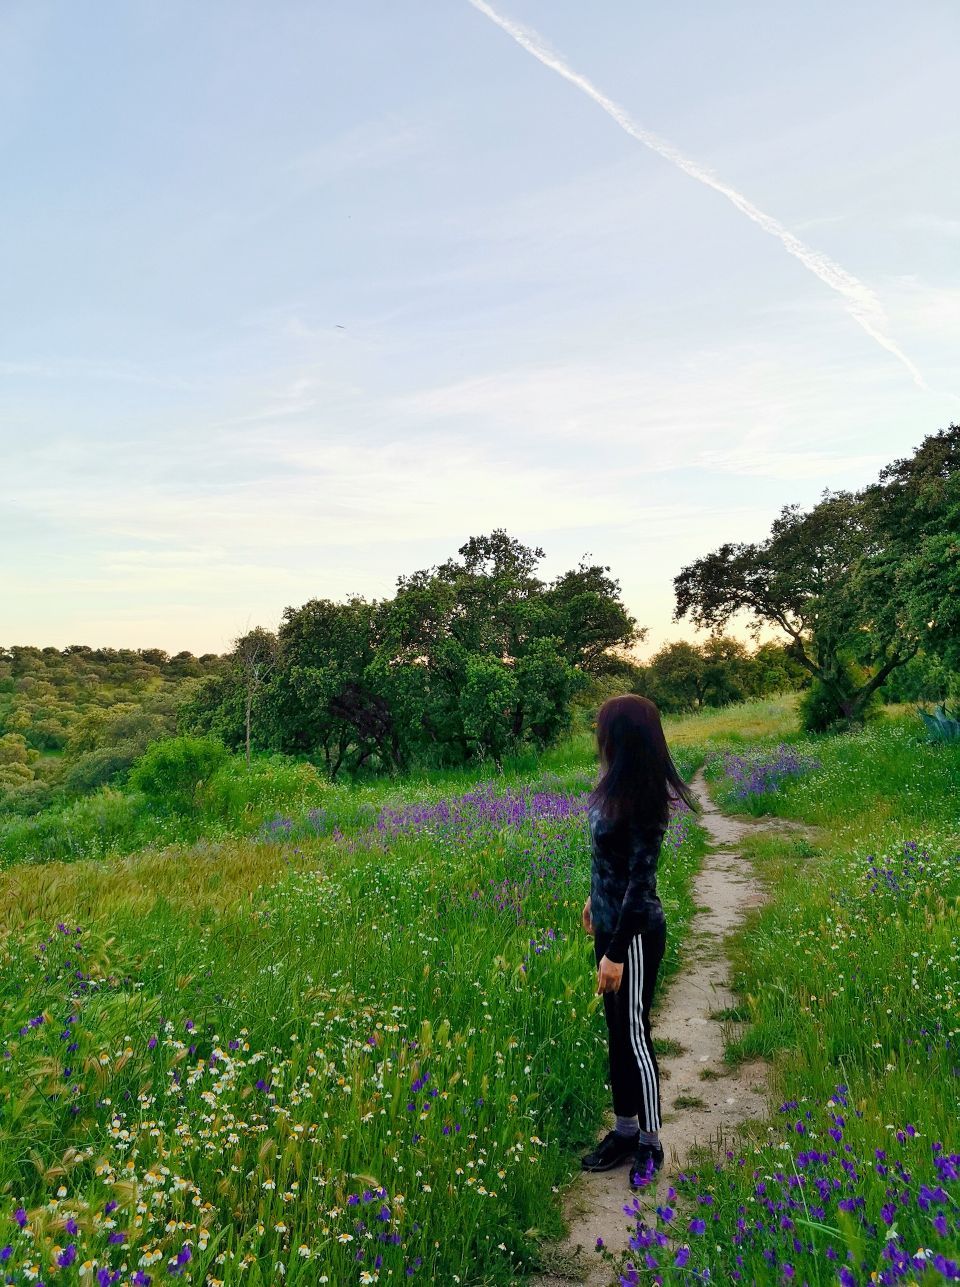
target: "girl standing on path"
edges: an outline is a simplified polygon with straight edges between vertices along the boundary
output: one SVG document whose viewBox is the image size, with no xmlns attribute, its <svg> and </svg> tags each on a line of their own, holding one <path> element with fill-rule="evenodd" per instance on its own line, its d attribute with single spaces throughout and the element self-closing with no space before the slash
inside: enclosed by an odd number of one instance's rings
<svg viewBox="0 0 960 1287">
<path fill-rule="evenodd" d="M 610 1081 L 616 1125 L 582 1161 L 584 1170 L 605 1171 L 631 1159 L 630 1182 L 633 1189 L 642 1187 L 663 1164 L 664 1154 L 659 1140 L 660 1116 L 659 1071 L 651 1037 L 650 1010 L 666 940 L 666 922 L 656 885 L 657 863 L 672 804 L 681 801 L 695 811 L 694 797 L 676 769 L 666 743 L 658 709 L 653 702 L 634 693 L 608 699 L 600 709 L 595 723 L 601 775 L 587 802 L 592 854 L 591 891 L 581 914 L 585 931 L 594 937 L 598 994 L 602 994 L 608 1035 Z"/>
</svg>

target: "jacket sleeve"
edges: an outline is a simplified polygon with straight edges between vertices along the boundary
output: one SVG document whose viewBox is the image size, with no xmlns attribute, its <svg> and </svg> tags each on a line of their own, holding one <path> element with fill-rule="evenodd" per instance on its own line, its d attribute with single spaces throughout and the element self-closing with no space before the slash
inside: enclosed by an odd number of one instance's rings
<svg viewBox="0 0 960 1287">
<path fill-rule="evenodd" d="M 606 950 L 606 956 L 612 963 L 624 963 L 631 938 L 642 928 L 647 910 L 647 895 L 651 865 L 655 857 L 655 842 L 652 837 L 637 835 L 632 842 L 629 855 L 628 880 L 615 929 Z"/>
</svg>

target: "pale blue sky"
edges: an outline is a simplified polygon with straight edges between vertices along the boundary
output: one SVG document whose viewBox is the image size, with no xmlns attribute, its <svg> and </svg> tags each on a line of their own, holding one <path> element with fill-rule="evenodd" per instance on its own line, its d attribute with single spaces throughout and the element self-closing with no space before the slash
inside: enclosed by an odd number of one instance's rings
<svg viewBox="0 0 960 1287">
<path fill-rule="evenodd" d="M 862 282 L 886 311 L 885 333 L 922 371 L 927 391 L 849 316 L 842 299 L 724 199 L 627 136 L 612 119 L 463 0 L 280 3 L 99 0 L 94 6 L 9 0 L 0 9 L 0 431 L 4 453 L 0 481 L 0 643 L 149 645 L 219 651 L 250 624 L 276 625 L 284 606 L 323 596 L 390 594 L 397 575 L 448 557 L 469 536 L 500 527 L 546 549 L 545 576 L 573 565 L 584 552 L 611 566 L 653 646 L 682 632 L 671 624 L 672 578 L 683 564 L 725 540 L 759 539 L 783 502 L 812 503 L 824 487 L 855 487 L 960 414 L 960 124 L 956 110 L 960 11 L 954 3 L 654 3 L 497 0 L 499 12 L 529 26 L 637 121 L 672 144 Z"/>
</svg>

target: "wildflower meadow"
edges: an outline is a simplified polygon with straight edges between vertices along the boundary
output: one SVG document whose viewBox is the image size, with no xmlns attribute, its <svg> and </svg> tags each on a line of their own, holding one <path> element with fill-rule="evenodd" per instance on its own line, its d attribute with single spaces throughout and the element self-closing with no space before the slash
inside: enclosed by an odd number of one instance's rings
<svg viewBox="0 0 960 1287">
<path fill-rule="evenodd" d="M 38 1284 L 521 1283 L 540 1265 L 540 1245 L 560 1233 L 560 1195 L 607 1112 L 605 1035 L 594 989 L 592 946 L 578 923 L 590 880 L 584 801 L 595 770 L 587 737 L 472 784 L 461 779 L 261 794 L 257 816 L 145 849 L 66 861 L 9 861 L 4 871 L 0 1061 L 0 1254 L 5 1282 Z M 731 943 L 744 1026 L 728 1056 L 769 1060 L 772 1096 L 764 1123 L 717 1149 L 696 1149 L 678 1180 L 627 1201 L 636 1227 L 628 1260 L 610 1269 L 619 1283 L 934 1283 L 959 1278 L 960 872 L 957 808 L 960 763 L 952 746 L 930 747 L 900 718 L 860 733 L 820 739 L 792 737 L 789 706 L 746 709 L 757 741 L 734 746 L 735 710 L 668 729 L 684 773 L 705 762 L 714 795 L 727 810 L 790 817 L 810 830 L 756 831 L 745 844 L 770 893 Z M 663 986 L 681 964 L 703 834 L 686 811 L 674 817 L 661 860 L 660 886 L 669 926 Z"/>
<path fill-rule="evenodd" d="M 113 861 L 10 867 L 7 890 L 24 889 L 11 903 L 3 939 L 2 1144 L 0 1148 L 4 1271 L 8 1282 L 227 1283 L 513 1282 L 535 1261 L 539 1236 L 557 1227 L 555 1192 L 570 1172 L 570 1148 L 601 1119 L 605 1054 L 589 949 L 578 918 L 588 885 L 583 773 L 532 782 L 486 782 L 456 795 L 345 809 L 340 822 L 319 804 L 297 816 L 270 815 L 253 837 L 188 845 Z M 691 913 L 687 886 L 701 846 L 688 814 L 671 825 L 664 857 L 663 897 L 672 925 L 681 928 Z M 677 934 L 668 968 L 676 968 L 682 934 Z"/>
</svg>

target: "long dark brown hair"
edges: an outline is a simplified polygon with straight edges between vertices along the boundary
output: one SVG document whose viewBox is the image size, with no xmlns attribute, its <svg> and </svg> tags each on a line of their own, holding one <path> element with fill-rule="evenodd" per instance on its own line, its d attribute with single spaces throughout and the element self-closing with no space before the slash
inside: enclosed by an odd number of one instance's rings
<svg viewBox="0 0 960 1287">
<path fill-rule="evenodd" d="M 607 699 L 600 707 L 596 721 L 596 735 L 600 764 L 600 777 L 588 799 L 589 805 L 597 805 L 605 817 L 619 823 L 635 823 L 653 830 L 668 823 L 671 804 L 679 800 L 696 812 L 696 799 L 675 766 L 667 745 L 658 709 L 654 702 L 637 694 L 629 693 Z"/>
</svg>

